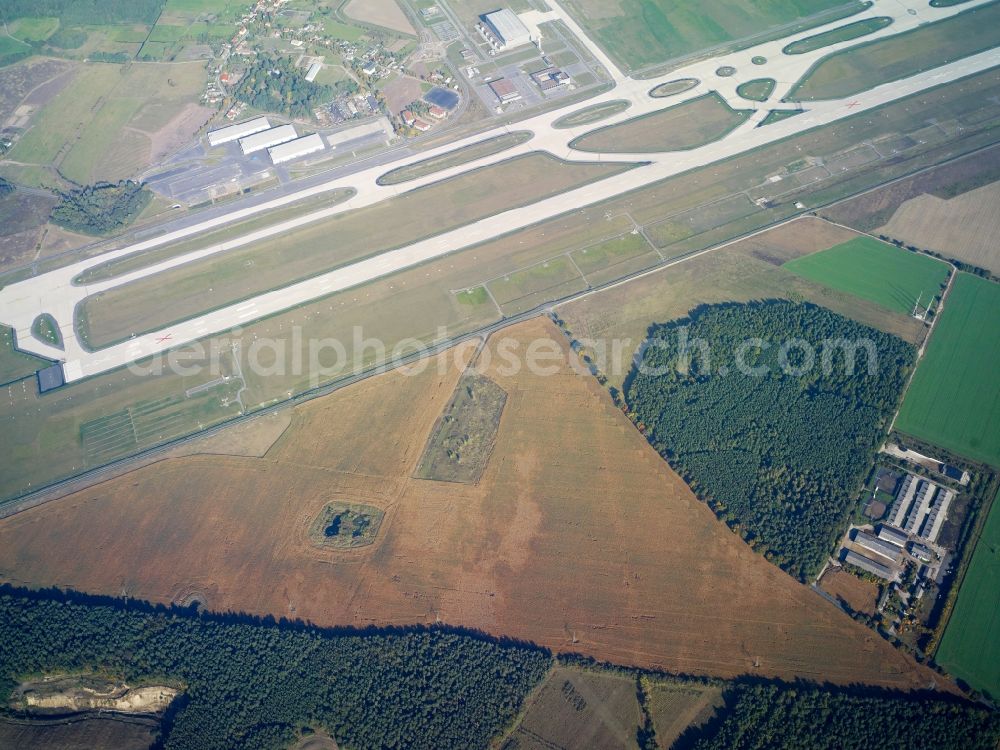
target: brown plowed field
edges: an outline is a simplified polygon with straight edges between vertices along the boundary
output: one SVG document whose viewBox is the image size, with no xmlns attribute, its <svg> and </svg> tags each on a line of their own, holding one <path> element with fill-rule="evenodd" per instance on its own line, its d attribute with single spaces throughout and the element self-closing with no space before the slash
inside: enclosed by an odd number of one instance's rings
<svg viewBox="0 0 1000 750">
<path fill-rule="evenodd" d="M 701 504 L 620 413 L 594 379 L 572 372 L 560 332 L 540 319 L 507 330 L 494 339 L 484 355 L 503 344 L 523 353 L 531 339 L 553 337 L 556 375 L 506 374 L 498 357 L 485 370 L 508 394 L 491 460 L 477 486 L 413 479 L 426 438 L 460 375 L 457 367 L 410 377 L 394 374 L 374 378 L 298 408 L 289 428 L 264 457 L 198 456 L 166 460 L 0 522 L 0 577 L 34 587 L 56 584 L 88 591 L 166 601 L 197 598 L 208 607 L 297 617 L 328 625 L 449 622 L 626 664 L 727 677 L 746 673 L 908 687 L 927 686 L 933 675 L 752 551 Z M 321 550 L 309 544 L 308 524 L 326 503 L 336 500 L 374 505 L 386 511 L 378 537 L 372 545 L 353 551 Z"/>
</svg>

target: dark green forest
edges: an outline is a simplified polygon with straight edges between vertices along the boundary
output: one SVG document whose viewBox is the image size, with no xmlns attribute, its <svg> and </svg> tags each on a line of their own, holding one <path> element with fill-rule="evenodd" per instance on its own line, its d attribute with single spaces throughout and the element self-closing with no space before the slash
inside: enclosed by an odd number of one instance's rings
<svg viewBox="0 0 1000 750">
<path fill-rule="evenodd" d="M 650 328 L 641 368 L 632 370 L 624 392 L 631 412 L 651 443 L 730 526 L 739 531 L 749 543 L 790 573 L 805 580 L 817 573 L 843 529 L 875 450 L 885 432 L 915 355 L 911 346 L 897 338 L 813 305 L 774 301 L 707 306 L 693 310 L 689 317 Z M 814 347 L 814 366 L 804 367 L 808 354 L 797 346 L 782 346 L 798 338 Z M 860 342 L 852 368 L 844 348 L 836 342 Z M 875 353 L 869 370 L 866 343 Z M 710 359 L 703 358 L 701 341 L 709 349 Z"/>
<path fill-rule="evenodd" d="M 52 590 L 30 591 L 0 585 L 0 713 L 10 713 L 6 699 L 19 679 L 44 673 L 97 671 L 136 684 L 172 683 L 183 690 L 164 718 L 159 745 L 166 748 L 286 748 L 307 728 L 327 730 L 341 745 L 356 748 L 484 748 L 513 720 L 530 691 L 542 680 L 554 660 L 549 652 L 530 644 L 499 641 L 480 634 L 443 628 L 373 629 L 321 629 L 304 624 L 238 615 L 205 615 L 195 611 Z M 707 724 L 691 728 L 679 739 L 677 749 L 785 748 L 799 750 L 879 747 L 889 750 L 976 750 L 995 747 L 1000 737 L 1000 715 L 968 702 L 938 693 L 900 693 L 871 688 L 846 689 L 748 679 L 727 683 L 708 678 L 670 676 L 674 680 L 725 685 L 725 704 Z M 641 677 L 643 672 L 568 654 L 559 657 L 560 662 Z M 648 741 L 655 740 L 651 725 L 639 730 Z"/>
<path fill-rule="evenodd" d="M 315 107 L 333 100 L 334 90 L 328 86 L 306 81 L 303 72 L 295 67 L 291 59 L 287 57 L 260 53 L 237 87 L 235 97 L 258 110 L 281 113 L 298 117 L 309 117 Z"/>
<path fill-rule="evenodd" d="M 341 743 L 353 748 L 482 748 L 514 717 L 524 698 L 553 662 L 548 651 L 439 629 L 402 631 L 338 632 L 305 627 L 265 625 L 241 617 L 219 618 L 165 611 L 145 605 L 93 599 L 90 603 L 62 601 L 54 594 L 26 596 L 9 589 L 0 590 L 0 696 L 10 695 L 14 677 L 56 670 L 108 669 L 127 680 L 164 679 L 183 682 L 185 690 L 165 724 L 163 743 L 166 748 L 286 748 L 304 726 L 324 727 Z"/>
<path fill-rule="evenodd" d="M 868 692 L 831 690 L 808 685 L 738 684 L 727 689 L 724 694 L 726 705 L 717 719 L 681 738 L 677 746 L 694 750 L 878 750 L 995 750 L 1000 739 L 1000 715 L 984 708 L 938 696 L 918 698 L 875 691 Z"/>
<path fill-rule="evenodd" d="M 128 226 L 137 218 L 152 199 L 152 193 L 134 181 L 123 181 L 116 184 L 101 183 L 61 194 L 61 202 L 52 210 L 51 221 L 70 230 L 95 235 L 104 234 Z"/>
<path fill-rule="evenodd" d="M 63 25 L 99 25 L 135 23 L 152 24 L 158 19 L 166 0 L 1 0 L 0 5 L 0 21 L 10 21 L 22 17 L 57 17 Z"/>
</svg>

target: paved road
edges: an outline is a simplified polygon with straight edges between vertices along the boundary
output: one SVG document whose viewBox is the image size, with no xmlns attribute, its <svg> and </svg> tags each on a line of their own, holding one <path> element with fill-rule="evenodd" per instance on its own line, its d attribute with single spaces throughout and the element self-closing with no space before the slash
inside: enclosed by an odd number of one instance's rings
<svg viewBox="0 0 1000 750">
<path fill-rule="evenodd" d="M 781 51 L 789 42 L 843 25 L 843 20 L 734 53 L 687 65 L 659 78 L 639 81 L 626 77 L 585 34 L 555 0 L 549 0 L 551 18 L 558 16 L 607 69 L 615 83 L 614 89 L 584 103 L 540 115 L 517 124 L 478 134 L 420 154 L 323 182 L 254 206 L 242 208 L 0 289 L 0 320 L 16 329 L 19 349 L 64 362 L 66 378 L 70 382 L 118 368 L 136 360 L 378 278 L 498 236 L 607 199 L 697 167 L 701 167 L 1000 64 L 1000 50 L 992 50 L 844 99 L 809 103 L 805 114 L 759 128 L 758 124 L 779 101 L 818 59 L 857 42 L 845 42 L 802 55 L 785 55 Z M 518 155 L 542 150 L 571 161 L 649 162 L 645 165 L 535 203 L 471 223 L 459 229 L 349 265 L 94 352 L 84 349 L 73 326 L 75 306 L 88 296 L 187 263 L 286 232 L 350 210 L 372 205 L 419 187 Z M 735 108 L 756 107 L 753 117 L 722 139 L 690 151 L 649 154 L 595 154 L 576 151 L 569 144 L 586 131 L 678 104 L 714 90 Z M 88 268 L 210 230 L 270 209 L 343 188 L 353 188 L 357 193 L 348 201 L 261 229 L 225 243 L 215 244 L 100 283 L 78 285 L 72 280 Z M 396 186 L 379 186 L 376 179 L 387 170 L 442 154 L 516 129 L 533 132 L 532 139 L 517 147 Z M 851 22 L 874 16 L 891 16 L 895 22 L 865 40 L 896 34 L 990 1 L 979 0 L 948 8 L 932 8 L 920 0 L 877 0 L 870 9 L 851 18 Z M 632 103 L 626 111 L 582 129 L 555 129 L 552 123 L 574 109 L 622 99 Z M 33 321 L 41 313 L 50 313 L 61 327 L 65 351 L 37 340 L 30 333 Z M 749 103 L 735 93 L 741 83 L 758 77 L 773 77 L 778 83 L 766 103 Z M 649 97 L 649 91 L 662 83 L 681 78 L 698 79 L 697 87 L 667 99 Z M 736 68 L 736 75 L 720 78 L 715 71 L 724 66 Z M 766 65 L 752 65 L 751 57 L 766 57 Z"/>
</svg>

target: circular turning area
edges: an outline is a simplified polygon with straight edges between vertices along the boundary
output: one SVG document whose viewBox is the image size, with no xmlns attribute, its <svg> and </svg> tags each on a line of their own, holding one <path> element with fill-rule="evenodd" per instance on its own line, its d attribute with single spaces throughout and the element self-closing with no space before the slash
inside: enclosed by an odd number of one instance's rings
<svg viewBox="0 0 1000 750">
<path fill-rule="evenodd" d="M 697 86 L 701 82 L 697 79 L 693 78 L 685 78 L 663 83 L 658 85 L 649 91 L 649 96 L 655 98 L 663 98 L 679 94 L 689 90 Z"/>
</svg>

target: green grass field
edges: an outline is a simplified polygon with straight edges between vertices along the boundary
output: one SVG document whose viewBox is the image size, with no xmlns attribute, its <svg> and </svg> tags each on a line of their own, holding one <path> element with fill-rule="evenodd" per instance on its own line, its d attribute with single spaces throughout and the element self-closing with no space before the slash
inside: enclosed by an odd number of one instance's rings
<svg viewBox="0 0 1000 750">
<path fill-rule="evenodd" d="M 48 17 L 26 17 L 18 19 L 10 24 L 8 28 L 10 35 L 26 42 L 43 41 L 53 34 L 59 26 L 58 18 Z"/>
<path fill-rule="evenodd" d="M 962 13 L 945 20 L 922 26 L 912 31 L 843 50 L 822 59 L 810 69 L 787 97 L 788 101 L 802 101 L 840 98 L 864 91 L 880 84 L 908 77 L 961 58 L 995 47 L 997 43 L 996 29 L 1000 26 L 1000 3 L 992 3 Z"/>
<path fill-rule="evenodd" d="M 925 354 L 917 369 L 895 424 L 897 430 L 945 448 L 962 456 L 1000 466 L 1000 393 L 997 388 L 997 374 L 1000 368 L 1000 284 L 961 272 L 955 280 Z"/>
<path fill-rule="evenodd" d="M 783 50 L 783 54 L 802 54 L 845 41 L 852 40 L 875 32 L 891 24 L 893 20 L 889 17 L 877 17 L 848 24 L 824 33 L 802 39 L 787 45 Z"/>
<path fill-rule="evenodd" d="M 765 3 L 733 3 L 726 0 L 705 0 L 699 3 L 691 3 L 680 0 L 620 0 L 613 4 L 605 0 L 569 0 L 567 7 L 614 59 L 628 69 L 636 70 L 705 49 L 768 33 L 799 21 L 804 22 L 794 30 L 812 27 L 861 10 L 864 6 L 859 2 L 845 2 L 841 0 L 771 0 Z M 802 20 L 825 13 L 811 22 Z"/>
<path fill-rule="evenodd" d="M 948 265 L 924 255 L 909 252 L 872 238 L 862 236 L 818 253 L 801 257 L 784 264 L 784 268 L 802 277 L 825 285 L 831 288 L 873 301 L 895 312 L 909 313 L 918 299 L 929 302 L 932 295 L 936 295 L 948 277 Z"/>
<path fill-rule="evenodd" d="M 979 540 L 935 659 L 951 673 L 975 688 L 989 693 L 995 699 L 1000 696 L 1000 589 L 996 586 L 1000 577 L 1000 498 L 995 499 Z"/>
</svg>

